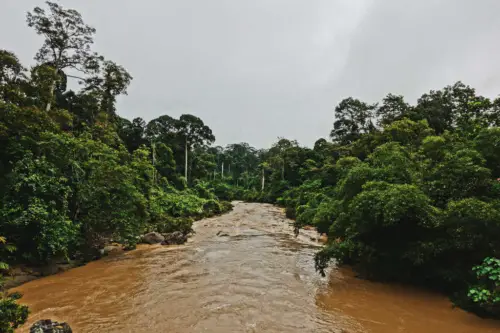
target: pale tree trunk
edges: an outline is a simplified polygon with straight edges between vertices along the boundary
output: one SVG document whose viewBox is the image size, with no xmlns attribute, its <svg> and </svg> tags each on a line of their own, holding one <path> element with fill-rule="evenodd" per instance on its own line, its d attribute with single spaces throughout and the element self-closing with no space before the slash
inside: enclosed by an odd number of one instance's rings
<svg viewBox="0 0 500 333">
<path fill-rule="evenodd" d="M 52 101 L 54 97 L 54 92 L 56 83 L 53 79 L 51 86 L 50 94 L 50 98 L 46 106 L 46 112 L 49 112 L 51 110 L 52 102 Z"/>
<path fill-rule="evenodd" d="M 265 171 L 263 167 L 262 172 L 261 187 L 261 191 L 264 191 L 265 185 Z"/>
<path fill-rule="evenodd" d="M 221 177 L 223 180 L 224 176 L 224 162 L 222 162 L 221 169 Z"/>
<path fill-rule="evenodd" d="M 186 136 L 185 145 L 185 175 L 186 183 L 188 180 L 188 141 Z"/>
<path fill-rule="evenodd" d="M 153 173 L 153 183 L 157 184 L 156 183 L 156 170 L 155 165 L 156 159 L 155 144 L 151 142 L 152 151 L 152 155 Z"/>
<path fill-rule="evenodd" d="M 285 161 L 283 159 L 282 170 L 282 180 L 284 180 L 285 165 Z"/>
</svg>

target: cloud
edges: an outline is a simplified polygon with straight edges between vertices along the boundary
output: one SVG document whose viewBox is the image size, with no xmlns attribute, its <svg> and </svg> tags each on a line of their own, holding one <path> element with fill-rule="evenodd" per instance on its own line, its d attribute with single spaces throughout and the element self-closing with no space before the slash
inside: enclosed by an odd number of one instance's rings
<svg viewBox="0 0 500 333">
<path fill-rule="evenodd" d="M 119 99 L 118 112 L 127 118 L 142 117 L 149 120 L 163 114 L 178 116 L 183 113 L 192 113 L 202 118 L 214 131 L 218 144 L 246 141 L 258 147 L 267 147 L 280 135 L 311 146 L 317 138 L 327 136 L 332 126 L 334 105 L 343 97 L 352 95 L 370 101 L 380 100 L 388 92 L 401 93 L 413 99 L 425 91 L 461 80 L 474 86 L 482 93 L 495 95 L 500 86 L 497 61 L 500 51 L 497 40 L 500 23 L 494 15 L 500 11 L 500 2 L 493 0 L 445 0 L 437 1 L 377 0 L 344 1 L 340 0 L 210 0 L 124 0 L 90 1 L 61 1 L 64 6 L 79 9 L 86 21 L 97 29 L 95 48 L 99 52 L 127 68 L 134 78 L 127 95 Z M 25 12 L 42 2 L 33 0 L 6 0 L 0 15 L 0 29 L 6 33 L 0 35 L 0 45 L 17 53 L 25 63 L 30 60 L 42 41 L 24 23 Z"/>
<path fill-rule="evenodd" d="M 390 92 L 403 94 L 413 101 L 423 93 L 431 89 L 439 89 L 458 80 L 477 88 L 479 92 L 491 96 L 496 96 L 500 91 L 499 64 L 495 61 L 500 55 L 500 46 L 495 42 L 500 36 L 500 22 L 497 15 L 500 10 L 500 2 L 492 0 L 469 1 L 463 0 L 415 1 L 387 0 L 376 0 L 353 34 L 348 60 L 343 69 L 342 74 L 335 78 L 335 86 L 344 96 L 354 95 L 370 100 L 380 100 L 382 96 Z"/>
</svg>

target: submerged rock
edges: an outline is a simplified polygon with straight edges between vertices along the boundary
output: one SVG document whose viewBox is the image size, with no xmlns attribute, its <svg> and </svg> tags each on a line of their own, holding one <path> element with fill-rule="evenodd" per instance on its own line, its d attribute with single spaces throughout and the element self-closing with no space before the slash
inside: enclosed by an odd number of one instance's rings
<svg viewBox="0 0 500 333">
<path fill-rule="evenodd" d="M 328 241 L 328 237 L 326 233 L 322 233 L 318 240 L 321 243 L 327 243 Z"/>
<path fill-rule="evenodd" d="M 111 253 L 117 252 L 121 252 L 122 251 L 122 247 L 117 245 L 107 245 L 109 246 L 105 246 L 101 251 L 102 256 L 103 255 L 107 255 Z"/>
<path fill-rule="evenodd" d="M 143 243 L 152 244 L 162 243 L 165 239 L 166 238 L 159 233 L 155 232 L 151 232 L 142 236 L 142 241 Z"/>
<path fill-rule="evenodd" d="M 67 323 L 62 323 L 54 322 L 49 319 L 45 319 L 47 320 L 41 320 L 34 323 L 30 329 L 30 333 L 72 333 L 72 329 L 70 327 Z"/>
<path fill-rule="evenodd" d="M 164 245 L 171 245 L 182 244 L 186 242 L 187 240 L 187 235 L 185 235 L 181 232 L 179 231 L 175 231 L 175 232 L 163 234 L 164 238 L 164 239 L 161 244 Z"/>
</svg>

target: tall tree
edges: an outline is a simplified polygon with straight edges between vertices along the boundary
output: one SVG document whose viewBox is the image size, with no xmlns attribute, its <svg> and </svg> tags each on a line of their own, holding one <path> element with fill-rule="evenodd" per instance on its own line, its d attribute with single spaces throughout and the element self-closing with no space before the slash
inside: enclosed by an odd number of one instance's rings
<svg viewBox="0 0 500 333">
<path fill-rule="evenodd" d="M 65 9 L 57 3 L 47 1 L 48 11 L 36 6 L 33 11 L 27 13 L 27 20 L 28 26 L 34 28 L 37 34 L 44 36 L 45 40 L 42 46 L 36 55 L 35 60 L 40 64 L 44 64 L 53 67 L 58 74 L 66 69 L 70 68 L 84 74 L 95 73 L 99 68 L 99 64 L 102 58 L 95 53 L 91 51 L 95 29 L 85 24 L 80 13 L 72 9 Z M 53 79 L 49 92 L 50 96 L 53 97 L 57 82 Z M 46 111 L 50 110 L 53 103 L 51 99 L 46 106 Z"/>
<path fill-rule="evenodd" d="M 128 119 L 122 118 L 118 118 L 118 133 L 120 137 L 124 142 L 127 148 L 131 153 L 136 150 L 142 145 L 147 143 L 146 136 L 145 138 L 146 125 L 145 121 L 139 117 L 134 119 L 131 123 Z"/>
<path fill-rule="evenodd" d="M 361 134 L 369 132 L 375 129 L 375 127 L 372 120 L 374 111 L 377 105 L 371 105 L 350 97 L 341 101 L 335 109 L 335 119 L 334 126 L 330 134 L 330 136 L 334 142 L 342 144 L 348 144 L 353 142 L 359 138 Z"/>
<path fill-rule="evenodd" d="M 133 78 L 123 67 L 111 61 L 105 61 L 102 67 L 101 73 L 99 73 L 85 80 L 86 86 L 85 91 L 96 91 L 100 99 L 100 112 L 105 114 L 113 120 L 117 120 L 115 110 L 116 96 L 123 94 L 127 95 L 127 88 Z"/>
<path fill-rule="evenodd" d="M 411 107 L 408 103 L 405 102 L 403 96 L 399 95 L 388 94 L 383 100 L 381 105 L 376 109 L 376 114 L 378 118 L 378 125 L 383 126 L 392 123 L 393 121 L 401 119 L 405 115 L 407 114 Z"/>
<path fill-rule="evenodd" d="M 14 53 L 4 50 L 0 50 L 0 99 L 12 103 L 19 104 L 20 100 L 23 99 L 22 85 L 26 80 L 25 70 L 18 58 Z"/>
<path fill-rule="evenodd" d="M 184 154 L 185 158 L 184 169 L 184 173 L 186 181 L 188 181 L 188 159 L 189 151 L 192 147 L 197 146 L 214 143 L 215 137 L 213 134 L 211 129 L 199 118 L 193 115 L 187 114 L 181 115 L 177 124 L 178 133 L 184 142 Z"/>
<path fill-rule="evenodd" d="M 258 160 L 256 154 L 256 149 L 245 142 L 240 142 L 242 143 L 231 144 L 227 146 L 225 150 L 225 154 L 231 163 L 231 174 L 234 179 L 239 179 L 243 172 L 254 171 L 257 169 L 258 164 Z"/>
</svg>

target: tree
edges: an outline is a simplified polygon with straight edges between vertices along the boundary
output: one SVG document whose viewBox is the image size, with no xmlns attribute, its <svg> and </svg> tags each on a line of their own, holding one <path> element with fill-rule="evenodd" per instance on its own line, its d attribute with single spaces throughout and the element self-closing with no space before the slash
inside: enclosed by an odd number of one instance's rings
<svg viewBox="0 0 500 333">
<path fill-rule="evenodd" d="M 265 189 L 265 175 L 267 170 L 269 170 L 269 165 L 267 162 L 263 162 L 259 164 L 259 168 L 261 169 L 261 191 L 263 192 Z"/>
<path fill-rule="evenodd" d="M 335 143 L 344 144 L 348 144 L 353 142 L 359 138 L 361 134 L 370 132 L 375 129 L 375 127 L 372 121 L 373 115 L 376 105 L 370 105 L 359 100 L 350 97 L 341 101 L 335 109 L 335 119 L 334 126 L 330 134 L 330 136 Z"/>
<path fill-rule="evenodd" d="M 139 117 L 132 120 L 132 122 L 124 118 L 118 117 L 118 134 L 125 144 L 130 153 L 136 150 L 142 145 L 144 145 L 148 143 L 146 136 L 146 123 L 143 119 Z"/>
<path fill-rule="evenodd" d="M 415 121 L 406 118 L 399 120 L 395 121 L 385 126 L 382 135 L 383 141 L 389 142 L 393 141 L 411 147 L 419 147 L 423 139 L 428 136 L 433 134 L 434 132 L 429 126 L 426 120 Z"/>
<path fill-rule="evenodd" d="M 184 175 L 187 182 L 188 178 L 188 157 L 189 151 L 192 147 L 197 146 L 213 143 L 215 141 L 215 137 L 212 133 L 212 131 L 209 127 L 205 125 L 201 119 L 195 116 L 188 114 L 184 114 L 180 116 L 179 120 L 176 124 L 176 128 L 180 137 L 184 140 L 184 154 L 185 158 L 184 169 Z"/>
<path fill-rule="evenodd" d="M 60 255 L 67 256 L 69 247 L 73 244 L 78 227 L 71 222 L 68 215 L 68 206 L 71 189 L 68 185 L 68 181 L 55 166 L 44 158 L 38 159 L 28 152 L 24 158 L 18 161 L 9 175 L 3 200 L 3 204 L 0 208 L 0 215 L 4 222 L 0 229 L 2 234 L 7 234 L 20 250 L 24 257 L 34 262 L 45 262 L 49 259 Z"/>
<path fill-rule="evenodd" d="M 36 6 L 33 11 L 27 13 L 27 20 L 28 26 L 34 28 L 37 33 L 46 39 L 34 59 L 40 64 L 47 65 L 54 68 L 57 73 L 69 68 L 85 74 L 94 73 L 99 69 L 99 62 L 103 59 L 91 51 L 95 29 L 85 24 L 80 13 L 72 9 L 66 9 L 54 2 L 47 1 L 48 11 Z M 49 92 L 50 96 L 53 96 L 56 82 L 52 81 Z M 46 110 L 51 110 L 52 99 L 47 103 Z"/>
<path fill-rule="evenodd" d="M 86 79 L 85 82 L 86 86 L 84 91 L 92 91 L 97 92 L 100 97 L 100 112 L 107 115 L 111 120 L 115 120 L 117 116 L 116 115 L 115 108 L 116 96 L 123 94 L 127 95 L 127 88 L 133 78 L 123 67 L 111 61 L 104 61 L 102 68 L 101 73 Z"/>
<path fill-rule="evenodd" d="M 487 128 L 482 130 L 477 136 L 474 141 L 475 147 L 482 155 L 486 160 L 486 166 L 492 170 L 492 175 L 496 178 L 500 177 L 500 128 L 496 127 L 497 128 Z"/>
<path fill-rule="evenodd" d="M 331 248 L 324 251 L 332 251 L 337 259 L 344 263 L 356 263 L 365 275 L 392 278 L 397 274 L 404 279 L 411 279 L 414 266 L 422 265 L 423 258 L 418 255 L 424 253 L 426 249 L 418 250 L 418 239 L 428 234 L 431 227 L 437 223 L 436 212 L 427 196 L 414 185 L 402 184 L 391 184 L 383 182 L 368 182 L 363 186 L 363 190 L 348 203 L 345 211 L 340 214 L 331 227 L 330 237 L 341 240 L 331 244 Z M 328 261 L 324 256 L 323 252 L 315 258 L 318 269 L 323 269 Z"/>
<path fill-rule="evenodd" d="M 225 156 L 224 148 L 221 146 L 216 146 L 214 147 L 209 147 L 207 150 L 208 153 L 214 156 L 215 156 L 215 167 L 213 171 L 213 179 L 215 180 L 217 172 L 218 169 L 219 171 L 219 167 L 220 165 L 221 175 L 221 179 L 224 177 L 223 172 L 223 165 L 225 157 L 224 154 Z"/>
<path fill-rule="evenodd" d="M 411 108 L 409 104 L 404 101 L 404 96 L 398 95 L 388 94 L 383 100 L 381 105 L 376 109 L 376 114 L 378 118 L 379 116 L 378 122 L 379 126 L 383 126 L 391 123 L 396 120 L 400 120 L 402 118 L 407 115 Z"/>
<path fill-rule="evenodd" d="M 425 183 L 424 187 L 426 192 L 434 200 L 436 205 L 440 207 L 445 207 L 449 200 L 456 200 L 476 196 L 480 196 L 486 194 L 490 185 L 491 175 L 491 171 L 485 167 L 485 160 L 478 151 L 468 148 L 464 148 L 450 153 L 445 156 L 442 162 L 436 164 L 435 168 L 424 168 L 425 172 L 424 179 Z"/>
<path fill-rule="evenodd" d="M 480 128 L 488 125 L 489 121 L 489 111 L 492 105 L 489 99 L 476 95 L 475 90 L 459 81 L 453 85 L 444 87 L 442 90 L 432 90 L 428 93 L 424 94 L 418 99 L 417 104 L 410 112 L 410 116 L 413 120 L 426 119 L 430 127 L 434 129 L 437 134 L 443 134 L 446 130 L 451 131 L 458 129 L 464 134 L 472 134 Z"/>
<path fill-rule="evenodd" d="M 4 50 L 0 50 L 0 99 L 12 103 L 19 105 L 24 98 L 23 87 L 26 82 L 25 68 L 21 64 L 17 56 L 12 52 Z"/>
<path fill-rule="evenodd" d="M 255 172 L 258 166 L 258 159 L 256 153 L 256 149 L 247 143 L 243 142 L 242 143 L 230 144 L 226 146 L 224 153 L 229 163 L 230 160 L 231 168 L 231 176 L 235 179 L 239 179 L 241 175 L 245 172 Z"/>
</svg>

